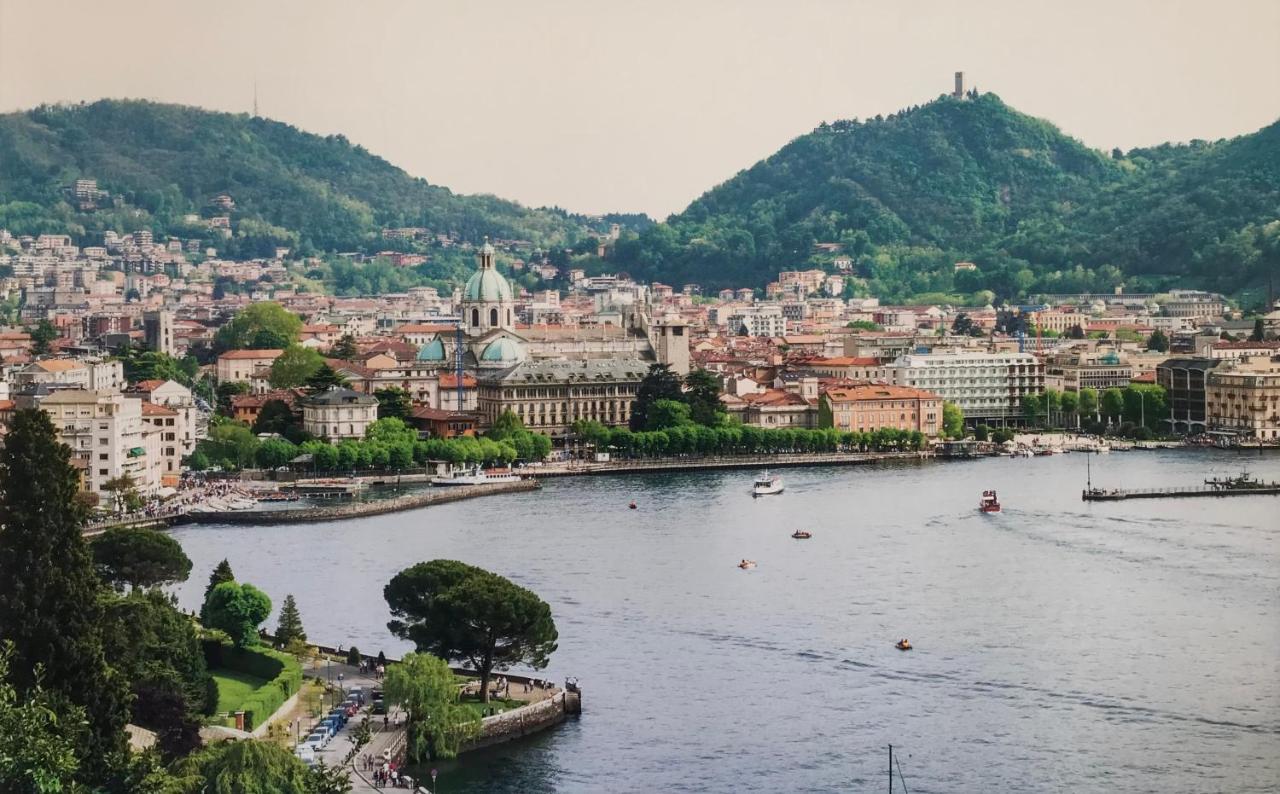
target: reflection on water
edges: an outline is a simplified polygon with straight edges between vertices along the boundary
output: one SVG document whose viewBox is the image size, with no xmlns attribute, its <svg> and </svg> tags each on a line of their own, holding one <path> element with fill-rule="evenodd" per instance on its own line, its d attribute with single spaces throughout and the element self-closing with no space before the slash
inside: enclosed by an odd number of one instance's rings
<svg viewBox="0 0 1280 794">
<path fill-rule="evenodd" d="M 540 594 L 553 608 L 562 638 L 548 676 L 578 675 L 585 687 L 584 715 L 551 733 L 441 766 L 443 792 L 864 790 L 885 784 L 886 744 L 896 745 L 911 792 L 1002 790 L 1276 791 L 1280 781 L 1280 496 L 1083 504 L 1085 457 L 1077 454 L 1044 458 L 783 471 L 785 495 L 751 499 L 751 472 L 551 480 L 541 493 L 508 495 L 344 522 L 276 527 L 190 527 L 176 531 L 197 572 L 179 591 L 184 607 L 196 607 L 212 565 L 227 556 L 239 578 L 261 585 L 278 604 L 293 592 L 311 638 L 397 655 L 407 647 L 387 634 L 382 586 L 401 567 L 435 557 L 457 558 L 502 573 Z M 1143 487 L 1238 473 L 1241 459 L 1261 478 L 1280 478 L 1280 456 L 1137 451 L 1093 457 L 1093 482 L 1104 487 Z M 1004 514 L 978 515 L 976 498 L 987 487 L 999 488 Z M 814 539 L 798 542 L 788 537 L 796 527 L 812 530 Z M 916 649 L 902 654 L 891 645 L 905 635 Z M 734 566 L 744 556 L 760 563 L 748 572 Z"/>
</svg>

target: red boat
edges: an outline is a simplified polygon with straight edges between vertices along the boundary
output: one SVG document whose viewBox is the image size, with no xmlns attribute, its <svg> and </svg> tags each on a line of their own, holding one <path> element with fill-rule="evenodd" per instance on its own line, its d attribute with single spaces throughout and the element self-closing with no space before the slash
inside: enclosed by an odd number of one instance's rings
<svg viewBox="0 0 1280 794">
<path fill-rule="evenodd" d="M 997 513 L 1001 511 L 1001 506 L 997 498 L 996 490 L 987 490 L 983 492 L 979 505 L 979 511 L 986 513 Z"/>
</svg>

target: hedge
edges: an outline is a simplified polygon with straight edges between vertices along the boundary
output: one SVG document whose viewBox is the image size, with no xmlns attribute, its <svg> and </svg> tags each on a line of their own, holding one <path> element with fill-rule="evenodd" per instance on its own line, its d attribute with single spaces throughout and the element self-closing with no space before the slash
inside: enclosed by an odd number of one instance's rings
<svg viewBox="0 0 1280 794">
<path fill-rule="evenodd" d="M 268 719 L 286 700 L 300 689 L 302 681 L 302 670 L 298 662 L 290 655 L 266 648 L 239 648 L 219 643 L 205 643 L 204 651 L 211 667 L 230 670 L 263 679 L 268 682 L 252 692 L 239 708 L 245 712 L 245 730 L 253 730 L 259 719 Z"/>
</svg>

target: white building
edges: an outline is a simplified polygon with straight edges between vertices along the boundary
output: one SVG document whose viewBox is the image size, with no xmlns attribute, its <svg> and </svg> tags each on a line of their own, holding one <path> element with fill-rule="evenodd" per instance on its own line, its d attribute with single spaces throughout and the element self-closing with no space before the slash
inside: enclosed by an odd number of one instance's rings
<svg viewBox="0 0 1280 794">
<path fill-rule="evenodd" d="M 334 441 L 364 438 L 368 428 L 377 418 L 378 400 L 372 396 L 343 388 L 332 388 L 327 391 L 303 398 L 300 402 L 303 410 L 303 427 L 305 431 L 318 438 Z"/>
<path fill-rule="evenodd" d="M 909 354 L 898 357 L 888 369 L 888 373 L 895 385 L 908 386 L 932 392 L 961 407 L 967 420 L 1019 419 L 1022 415 L 1022 399 L 1029 394 L 1044 392 L 1044 368 L 1042 363 L 1031 353 L 1003 352 L 994 353 L 958 351 L 946 353 Z"/>
<path fill-rule="evenodd" d="M 743 334 L 750 336 L 775 337 L 785 335 L 787 326 L 782 307 L 776 303 L 736 307 L 733 313 L 728 316 L 727 323 L 729 333 L 736 335 Z"/>
<path fill-rule="evenodd" d="M 128 474 L 139 494 L 154 494 L 161 485 L 160 432 L 144 425 L 140 400 L 127 398 L 117 393 L 80 389 L 63 389 L 44 398 L 40 405 L 50 416 L 62 442 L 71 447 L 73 462 L 83 470 L 85 490 L 100 497 L 104 506 L 110 506 L 111 493 L 104 493 L 102 486 L 108 481 Z"/>
</svg>

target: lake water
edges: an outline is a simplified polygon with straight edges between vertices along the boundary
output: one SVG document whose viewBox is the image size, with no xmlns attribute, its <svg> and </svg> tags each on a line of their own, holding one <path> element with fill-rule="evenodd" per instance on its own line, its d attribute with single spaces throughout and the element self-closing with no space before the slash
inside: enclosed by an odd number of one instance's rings
<svg viewBox="0 0 1280 794">
<path fill-rule="evenodd" d="M 785 494 L 752 500 L 748 471 L 550 480 L 541 492 L 494 497 L 339 523 L 264 527 L 187 527 L 174 531 L 196 566 L 179 594 L 184 608 L 197 608 L 210 569 L 225 555 L 239 578 L 265 588 L 277 605 L 293 592 L 312 640 L 396 655 L 410 648 L 387 633 L 383 585 L 401 568 L 430 558 L 456 558 L 506 575 L 550 602 L 561 637 L 547 677 L 578 676 L 584 688 L 584 715 L 546 734 L 441 765 L 442 792 L 744 791 L 885 791 L 888 744 L 894 744 L 910 792 L 1002 791 L 1273 792 L 1280 790 L 1280 496 L 1084 503 L 1085 454 L 1052 457 L 782 471 Z M 1209 451 L 1131 452 L 1092 457 L 1094 485 L 1125 488 L 1185 482 L 1238 473 L 1243 461 L 1261 479 L 1280 479 L 1280 457 Z M 975 510 L 981 490 L 998 487 L 1004 513 L 983 516 Z M 812 540 L 793 541 L 788 533 L 801 526 L 815 533 Z M 903 654 L 892 646 L 908 636 L 917 649 Z M 742 557 L 760 562 L 756 570 L 738 570 Z"/>
</svg>

